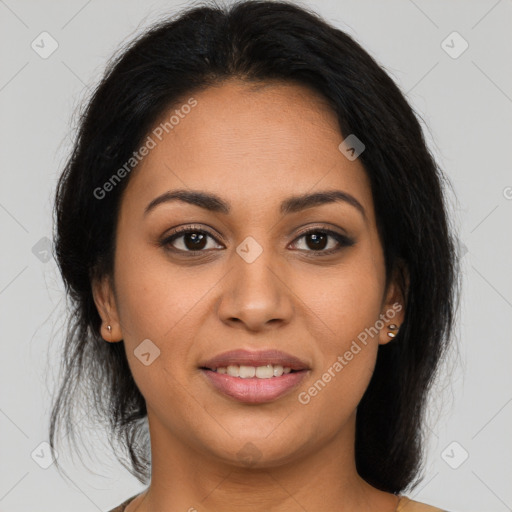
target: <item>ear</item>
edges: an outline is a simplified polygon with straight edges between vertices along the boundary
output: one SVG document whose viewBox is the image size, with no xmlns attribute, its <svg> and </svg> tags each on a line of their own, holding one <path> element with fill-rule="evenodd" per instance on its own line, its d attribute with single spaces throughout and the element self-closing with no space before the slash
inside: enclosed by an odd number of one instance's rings
<svg viewBox="0 0 512 512">
<path fill-rule="evenodd" d="M 91 283 L 92 291 L 95 304 L 102 321 L 100 332 L 104 340 L 108 342 L 117 342 L 123 339 L 115 298 L 112 282 L 109 276 L 103 276 L 100 278 L 94 278 Z M 110 330 L 106 327 L 110 325 Z"/>
<path fill-rule="evenodd" d="M 409 287 L 409 275 L 405 262 L 399 261 L 395 266 L 389 283 L 386 292 L 381 313 L 380 318 L 384 324 L 379 333 L 379 344 L 384 345 L 392 341 L 397 334 L 404 321 L 406 305 L 405 300 Z"/>
</svg>

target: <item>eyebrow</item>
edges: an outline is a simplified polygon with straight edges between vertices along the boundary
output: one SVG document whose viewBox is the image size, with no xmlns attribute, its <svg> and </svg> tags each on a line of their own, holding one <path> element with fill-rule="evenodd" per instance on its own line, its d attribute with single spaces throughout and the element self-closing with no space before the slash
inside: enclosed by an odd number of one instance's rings
<svg viewBox="0 0 512 512">
<path fill-rule="evenodd" d="M 340 190 L 327 190 L 318 192 L 294 196 L 288 198 L 281 203 L 280 207 L 280 211 L 283 215 L 295 213 L 313 207 L 336 202 L 343 202 L 356 208 L 366 220 L 366 213 L 364 208 L 358 200 L 348 193 Z M 200 207 L 212 212 L 225 214 L 229 214 L 231 210 L 231 205 L 215 194 L 192 190 L 179 189 L 166 192 L 152 200 L 146 207 L 143 214 L 146 215 L 160 204 L 176 201 L 180 201 Z"/>
</svg>

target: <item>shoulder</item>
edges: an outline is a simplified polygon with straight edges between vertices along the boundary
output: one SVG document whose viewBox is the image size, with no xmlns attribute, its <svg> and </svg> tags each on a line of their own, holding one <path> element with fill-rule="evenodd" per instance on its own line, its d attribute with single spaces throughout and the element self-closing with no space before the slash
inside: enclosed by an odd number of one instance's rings
<svg viewBox="0 0 512 512">
<path fill-rule="evenodd" d="M 138 495 L 135 495 L 125 501 L 113 509 L 107 512 L 124 512 L 124 511 L 128 504 L 132 502 Z"/>
<path fill-rule="evenodd" d="M 449 512 L 442 509 L 426 504 L 412 500 L 405 496 L 401 496 L 396 512 Z M 139 495 L 135 495 L 125 501 L 108 512 L 124 512 L 125 508 Z"/>
<path fill-rule="evenodd" d="M 405 496 L 401 496 L 396 512 L 449 512 L 442 509 L 423 503 L 412 500 Z"/>
</svg>

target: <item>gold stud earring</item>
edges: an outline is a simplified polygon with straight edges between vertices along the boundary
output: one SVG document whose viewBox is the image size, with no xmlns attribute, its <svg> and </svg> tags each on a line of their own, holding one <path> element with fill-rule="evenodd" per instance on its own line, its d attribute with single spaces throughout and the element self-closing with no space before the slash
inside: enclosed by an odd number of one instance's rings
<svg viewBox="0 0 512 512">
<path fill-rule="evenodd" d="M 397 332 L 391 332 L 394 331 L 398 331 L 399 327 L 395 324 L 390 324 L 389 327 L 390 330 L 391 328 L 391 331 L 387 333 L 388 337 L 393 338 L 396 336 Z"/>
</svg>

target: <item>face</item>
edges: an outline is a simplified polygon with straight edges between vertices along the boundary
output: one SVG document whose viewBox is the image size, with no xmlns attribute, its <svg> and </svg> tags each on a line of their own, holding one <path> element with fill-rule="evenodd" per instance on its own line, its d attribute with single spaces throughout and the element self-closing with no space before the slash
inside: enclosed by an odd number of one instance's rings
<svg viewBox="0 0 512 512">
<path fill-rule="evenodd" d="M 146 401 L 152 441 L 202 454 L 202 458 L 240 465 L 249 459 L 255 464 L 274 466 L 314 452 L 329 440 L 336 442 L 354 421 L 357 407 L 370 381 L 379 345 L 390 341 L 388 325 L 402 323 L 401 296 L 394 282 L 386 287 L 382 245 L 378 235 L 369 179 L 359 159 L 349 160 L 338 148 L 343 139 L 335 116 L 319 96 L 299 85 L 271 83 L 257 86 L 234 80 L 193 95 L 192 108 L 175 107 L 161 118 L 167 122 L 176 109 L 182 114 L 172 128 L 149 133 L 156 144 L 131 175 L 119 211 L 113 281 L 94 282 L 95 301 L 104 320 L 101 332 L 107 341 L 124 340 L 128 361 L 135 380 Z M 230 365 L 235 376 L 238 361 L 245 379 L 211 369 Z M 252 368 L 260 366 L 259 375 L 277 374 L 269 379 L 251 377 Z M 211 359 L 234 350 L 245 351 L 217 361 Z M 279 361 L 293 370 L 280 376 Z M 178 190 L 190 195 L 171 198 Z"/>
</svg>

